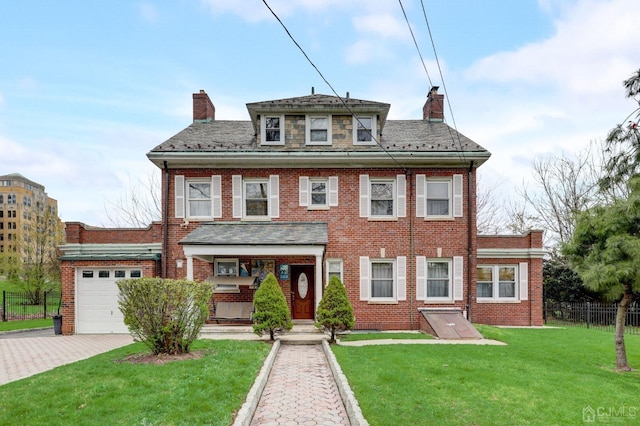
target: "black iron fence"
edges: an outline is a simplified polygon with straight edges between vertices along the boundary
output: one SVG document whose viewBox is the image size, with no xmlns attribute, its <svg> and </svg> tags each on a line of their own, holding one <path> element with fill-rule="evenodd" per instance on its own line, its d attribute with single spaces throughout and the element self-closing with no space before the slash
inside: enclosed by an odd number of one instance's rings
<svg viewBox="0 0 640 426">
<path fill-rule="evenodd" d="M 51 317 L 57 313 L 60 303 L 61 292 L 50 290 L 52 291 L 42 292 L 38 297 L 34 297 L 33 293 L 25 292 L 14 292 L 2 291 L 2 296 L 0 307 L 0 315 L 3 322 L 14 320 L 34 319 Z"/>
<path fill-rule="evenodd" d="M 544 315 L 545 323 L 551 325 L 576 326 L 590 328 L 594 328 L 614 331 L 618 306 L 616 303 L 610 304 L 586 302 L 582 303 L 557 303 L 545 302 L 544 309 Z M 630 305 L 628 310 L 625 322 L 625 333 L 636 334 L 640 334 L 640 303 L 635 302 Z"/>
</svg>

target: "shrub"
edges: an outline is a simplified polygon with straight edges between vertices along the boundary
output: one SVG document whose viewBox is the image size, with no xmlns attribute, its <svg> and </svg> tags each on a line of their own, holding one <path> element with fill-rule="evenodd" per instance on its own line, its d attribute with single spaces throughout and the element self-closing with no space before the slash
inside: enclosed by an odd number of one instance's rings
<svg viewBox="0 0 640 426">
<path fill-rule="evenodd" d="M 322 300 L 320 301 L 316 315 L 316 326 L 331 333 L 331 337 L 330 342 L 335 342 L 335 332 L 353 329 L 355 323 L 353 309 L 348 298 L 345 287 L 338 277 L 332 276 L 324 292 Z"/>
<path fill-rule="evenodd" d="M 253 327 L 254 332 L 260 336 L 268 332 L 270 336 L 270 340 L 274 340 L 274 334 L 283 332 L 292 328 L 292 322 L 290 312 L 284 295 L 275 276 L 270 272 L 266 277 L 256 292 L 254 298 L 254 304 L 255 312 L 253 318 L 254 322 Z"/>
<path fill-rule="evenodd" d="M 173 354 L 188 353 L 192 343 L 197 337 L 200 330 L 209 314 L 208 303 L 213 293 L 210 284 L 184 280 L 175 280 L 149 277 L 147 278 L 121 280 L 117 282 L 120 291 L 119 298 L 119 307 L 124 316 L 124 321 L 136 341 L 140 341 L 147 345 L 154 354 Z"/>
</svg>

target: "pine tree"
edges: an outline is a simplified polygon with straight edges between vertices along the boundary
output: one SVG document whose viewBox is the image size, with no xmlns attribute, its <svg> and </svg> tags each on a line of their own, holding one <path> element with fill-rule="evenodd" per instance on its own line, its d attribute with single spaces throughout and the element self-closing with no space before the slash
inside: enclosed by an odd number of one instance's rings
<svg viewBox="0 0 640 426">
<path fill-rule="evenodd" d="M 255 312 L 253 316 L 254 323 L 253 328 L 254 332 L 260 336 L 268 332 L 272 341 L 276 333 L 281 333 L 292 328 L 292 324 L 291 315 L 285 297 L 275 276 L 271 272 L 260 285 L 254 296 L 254 304 Z"/>
<path fill-rule="evenodd" d="M 321 327 L 323 330 L 331 333 L 331 337 L 330 342 L 334 344 L 336 332 L 353 329 L 355 321 L 352 307 L 348 298 L 345 287 L 340 279 L 336 276 L 332 276 L 326 288 L 322 299 L 319 305 L 316 316 L 316 326 Z"/>
</svg>

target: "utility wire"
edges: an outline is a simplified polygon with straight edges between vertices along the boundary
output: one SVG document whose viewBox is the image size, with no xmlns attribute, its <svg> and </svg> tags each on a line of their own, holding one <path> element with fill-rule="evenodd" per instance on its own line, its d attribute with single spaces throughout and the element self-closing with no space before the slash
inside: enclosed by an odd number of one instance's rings
<svg viewBox="0 0 640 426">
<path fill-rule="evenodd" d="M 318 74 L 344 106 L 356 119 L 359 125 L 366 129 L 372 139 L 394 162 L 397 166 L 407 172 L 407 169 L 399 163 L 397 159 L 388 151 L 384 148 L 376 136 L 366 127 L 364 125 L 342 97 L 341 97 L 319 69 L 309 57 L 305 51 L 295 39 L 282 21 L 269 5 L 266 0 L 262 0 L 264 4 L 279 23 L 292 41 L 301 52 L 309 63 L 316 71 Z M 353 130 L 357 132 L 357 129 Z"/>
</svg>

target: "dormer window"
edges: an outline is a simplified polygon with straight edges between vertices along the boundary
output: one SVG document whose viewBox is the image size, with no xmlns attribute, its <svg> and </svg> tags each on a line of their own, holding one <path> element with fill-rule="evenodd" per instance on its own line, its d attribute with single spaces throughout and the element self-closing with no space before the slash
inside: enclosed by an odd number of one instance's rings
<svg viewBox="0 0 640 426">
<path fill-rule="evenodd" d="M 261 116 L 261 140 L 263 145 L 284 145 L 284 122 L 285 124 L 284 116 L 267 116 Z"/>
<path fill-rule="evenodd" d="M 354 145 L 372 145 L 376 143 L 376 116 L 353 116 L 353 141 Z"/>
<path fill-rule="evenodd" d="M 331 116 L 310 116 L 306 116 L 306 145 L 322 145 L 331 144 L 332 139 L 331 126 Z"/>
</svg>

